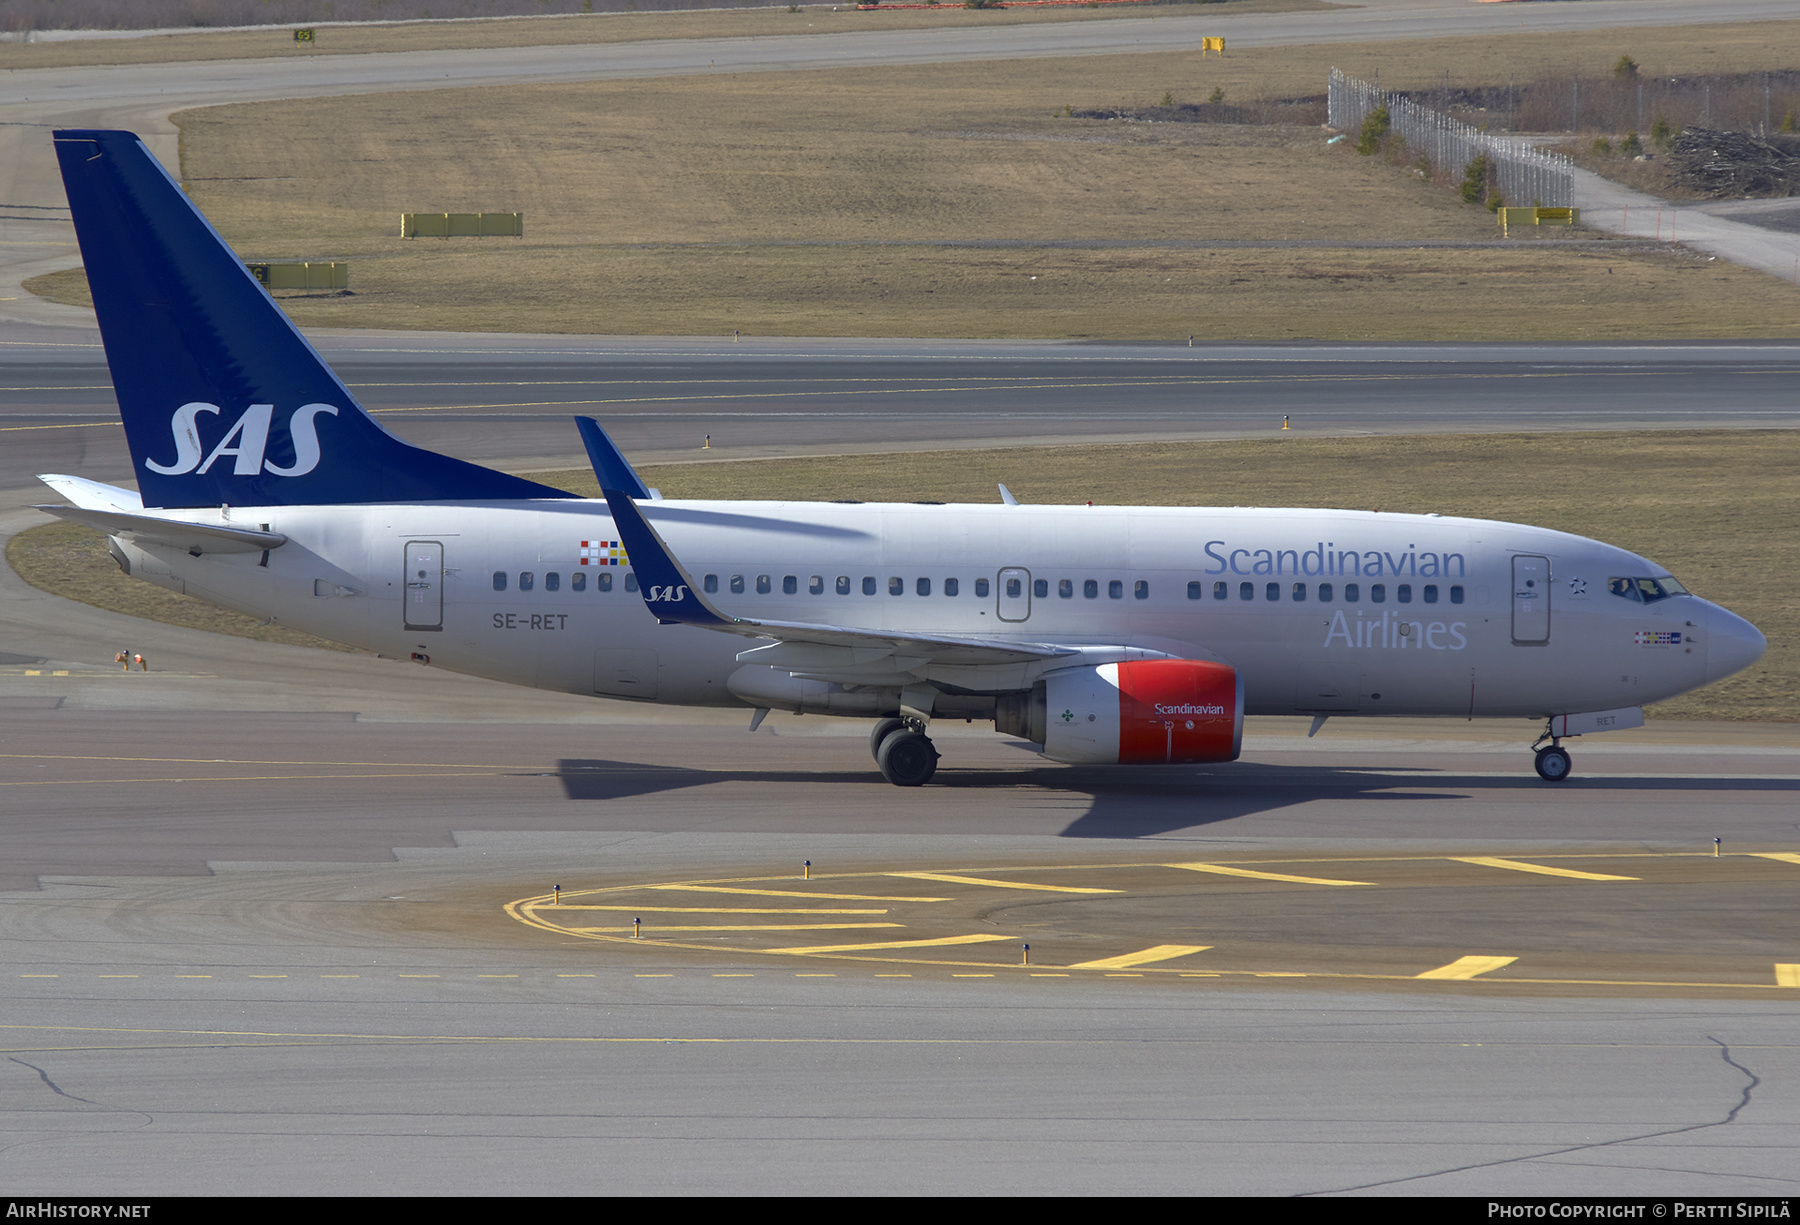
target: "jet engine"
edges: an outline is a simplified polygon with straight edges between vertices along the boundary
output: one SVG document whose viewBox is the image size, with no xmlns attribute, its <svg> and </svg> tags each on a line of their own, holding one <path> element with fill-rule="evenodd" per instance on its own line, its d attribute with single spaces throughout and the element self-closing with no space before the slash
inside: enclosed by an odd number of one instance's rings
<svg viewBox="0 0 1800 1225">
<path fill-rule="evenodd" d="M 1049 674 L 1030 692 L 1003 696 L 996 706 L 996 730 L 1040 743 L 1044 755 L 1058 761 L 1088 764 L 1162 764 L 1222 762 L 1237 759 L 1241 750 L 1244 696 L 1243 682 L 1236 669 L 1221 663 L 1185 660 L 1142 660 L 1075 668 Z"/>
</svg>

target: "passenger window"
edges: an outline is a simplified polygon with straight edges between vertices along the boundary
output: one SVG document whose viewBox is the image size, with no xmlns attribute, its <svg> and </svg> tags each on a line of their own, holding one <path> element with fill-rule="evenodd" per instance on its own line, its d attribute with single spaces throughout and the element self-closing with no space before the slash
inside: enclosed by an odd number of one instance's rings
<svg viewBox="0 0 1800 1225">
<path fill-rule="evenodd" d="M 1022 592 L 1022 583 L 1020 579 L 1016 578 L 1009 578 L 1006 582 L 1006 594 L 1008 599 L 1017 599 L 1021 598 Z"/>
<path fill-rule="evenodd" d="M 600 592 L 611 592 L 613 584 L 613 578 L 612 573 L 603 573 L 596 575 L 596 589 Z"/>
<path fill-rule="evenodd" d="M 745 578 L 740 574 L 733 574 L 729 580 L 729 589 L 732 594 L 743 594 L 745 591 Z"/>
<path fill-rule="evenodd" d="M 1372 584 L 1370 590 L 1371 603 L 1381 603 L 1385 601 L 1386 595 L 1386 588 L 1384 584 Z"/>
<path fill-rule="evenodd" d="M 557 572 L 547 572 L 544 579 L 544 586 L 546 591 L 553 592 L 560 590 L 560 574 Z"/>
<path fill-rule="evenodd" d="M 718 576 L 715 574 L 706 574 L 703 579 L 703 589 L 705 593 L 712 594 L 717 593 L 719 586 Z"/>
<path fill-rule="evenodd" d="M 1150 588 L 1147 580 L 1137 580 L 1134 584 L 1133 592 L 1135 599 L 1142 600 L 1146 600 L 1149 598 Z"/>
<path fill-rule="evenodd" d="M 1240 583 L 1239 592 L 1239 597 L 1241 601 L 1252 601 L 1254 598 L 1254 583 L 1247 581 Z"/>
<path fill-rule="evenodd" d="M 493 571 L 492 582 L 493 590 L 497 592 L 505 592 L 508 587 L 508 576 L 506 572 L 502 571 Z"/>
<path fill-rule="evenodd" d="M 1450 589 L 1450 602 L 1454 605 L 1461 605 L 1464 601 L 1464 588 L 1460 585 L 1453 585 Z"/>
<path fill-rule="evenodd" d="M 1346 583 L 1344 587 L 1344 598 L 1345 602 L 1352 603 L 1358 602 L 1360 594 L 1359 584 L 1353 583 Z"/>
<path fill-rule="evenodd" d="M 905 584 L 903 579 L 897 576 L 889 578 L 888 585 L 888 591 L 891 596 L 898 596 L 903 594 L 905 589 Z"/>
<path fill-rule="evenodd" d="M 927 577 L 921 577 L 916 580 L 915 588 L 917 596 L 928 597 L 931 593 L 931 580 Z"/>
<path fill-rule="evenodd" d="M 639 584 L 634 572 L 628 572 L 625 577 L 624 582 L 624 590 L 629 593 L 635 593 L 639 591 Z"/>
<path fill-rule="evenodd" d="M 535 582 L 533 572 L 521 572 L 518 581 L 518 589 L 522 592 L 530 591 L 534 588 Z"/>
<path fill-rule="evenodd" d="M 1410 584 L 1400 584 L 1397 588 L 1397 603 L 1406 604 L 1412 602 L 1412 588 Z"/>
<path fill-rule="evenodd" d="M 1434 604 L 1438 602 L 1439 598 L 1439 589 L 1437 585 L 1429 584 L 1424 586 L 1422 590 L 1423 602 L 1427 604 Z"/>
<path fill-rule="evenodd" d="M 943 585 L 943 594 L 947 597 L 956 597 L 959 593 L 959 580 L 955 578 L 945 578 Z"/>
<path fill-rule="evenodd" d="M 772 591 L 772 581 L 769 575 L 758 575 L 755 581 L 757 594 L 770 594 Z"/>
<path fill-rule="evenodd" d="M 797 576 L 792 575 L 788 575 L 783 577 L 782 586 L 783 593 L 789 595 L 797 594 L 798 588 L 798 581 Z"/>
<path fill-rule="evenodd" d="M 1268 582 L 1265 588 L 1265 599 L 1270 602 L 1278 602 L 1280 598 L 1280 584 L 1277 582 Z"/>
<path fill-rule="evenodd" d="M 577 572 L 571 575 L 570 585 L 573 592 L 584 592 L 586 588 L 587 575 Z"/>
<path fill-rule="evenodd" d="M 1213 598 L 1219 600 L 1223 600 L 1228 598 L 1229 585 L 1226 581 L 1220 580 L 1214 582 L 1213 593 Z"/>
<path fill-rule="evenodd" d="M 1187 585 L 1187 598 L 1190 600 L 1200 600 L 1203 596 L 1204 591 L 1203 584 L 1198 581 L 1190 581 Z"/>
<path fill-rule="evenodd" d="M 1304 602 L 1307 597 L 1307 585 L 1303 582 L 1295 582 L 1292 587 L 1291 597 L 1296 602 Z"/>
<path fill-rule="evenodd" d="M 1038 579 L 1033 581 L 1033 593 L 1035 597 L 1040 599 L 1047 598 L 1048 594 L 1048 580 L 1044 579 Z"/>
<path fill-rule="evenodd" d="M 1328 603 L 1332 601 L 1334 593 L 1333 585 L 1330 583 L 1319 583 L 1317 590 L 1317 597 L 1320 603 Z"/>
<path fill-rule="evenodd" d="M 866 596 L 872 596 L 876 594 L 877 590 L 877 580 L 872 576 L 865 576 L 862 580 L 862 593 Z"/>
<path fill-rule="evenodd" d="M 975 582 L 975 595 L 979 598 L 985 598 L 989 596 L 991 588 L 990 582 L 985 578 L 978 578 Z"/>
<path fill-rule="evenodd" d="M 1111 580 L 1108 584 L 1108 597 L 1114 599 L 1119 599 L 1123 598 L 1123 582 L 1120 580 Z"/>
<path fill-rule="evenodd" d="M 835 581 L 835 590 L 838 595 L 847 595 L 851 593 L 851 579 L 847 576 L 838 576 Z"/>
<path fill-rule="evenodd" d="M 1099 585 L 1097 580 L 1090 579 L 1083 582 L 1083 592 L 1084 598 L 1091 599 L 1097 598 L 1099 594 Z"/>
<path fill-rule="evenodd" d="M 1058 581 L 1058 597 L 1065 599 L 1072 598 L 1074 594 L 1074 586 L 1072 580 L 1065 578 Z"/>
<path fill-rule="evenodd" d="M 809 593 L 815 595 L 821 595 L 824 591 L 824 580 L 822 575 L 812 575 L 809 580 Z"/>
</svg>

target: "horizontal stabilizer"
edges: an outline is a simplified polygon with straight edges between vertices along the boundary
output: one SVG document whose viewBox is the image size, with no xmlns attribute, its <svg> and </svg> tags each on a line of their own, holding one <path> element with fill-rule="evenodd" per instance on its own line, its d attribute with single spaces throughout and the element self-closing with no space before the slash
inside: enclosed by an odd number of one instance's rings
<svg viewBox="0 0 1800 1225">
<path fill-rule="evenodd" d="M 175 547 L 195 554 L 256 552 L 278 548 L 288 540 L 284 534 L 216 525 L 202 525 L 129 513 L 53 505 L 38 505 L 35 509 L 118 536 L 126 536 L 138 541 Z"/>
</svg>

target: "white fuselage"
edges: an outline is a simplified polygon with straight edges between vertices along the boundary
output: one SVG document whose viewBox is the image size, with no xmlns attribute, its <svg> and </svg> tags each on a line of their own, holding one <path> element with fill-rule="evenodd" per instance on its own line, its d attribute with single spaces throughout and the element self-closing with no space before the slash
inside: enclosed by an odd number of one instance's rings
<svg viewBox="0 0 1800 1225">
<path fill-rule="evenodd" d="M 1615 580 L 1666 576 L 1666 571 L 1631 552 L 1565 533 L 1499 522 L 1417 515 L 1314 510 L 654 501 L 641 504 L 658 534 L 727 616 L 1086 647 L 1086 661 L 1160 655 L 1229 663 L 1243 675 L 1246 714 L 1538 716 L 1639 706 L 1686 691 L 1744 665 L 1762 649 L 1755 630 L 1726 610 L 1686 594 L 1649 602 L 1614 593 Z M 932 684 L 963 699 L 945 711 L 983 713 L 981 695 L 1022 690 L 1061 661 L 961 669 L 874 658 L 860 684 L 804 687 L 790 672 L 738 659 L 757 642 L 696 628 L 659 625 L 605 546 L 619 543 L 603 501 L 316 506 L 149 512 L 167 518 L 269 529 L 289 539 L 271 552 L 202 554 L 126 544 L 134 575 L 332 640 L 519 685 L 679 704 L 747 704 L 859 714 L 886 713 L 903 684 Z"/>
</svg>

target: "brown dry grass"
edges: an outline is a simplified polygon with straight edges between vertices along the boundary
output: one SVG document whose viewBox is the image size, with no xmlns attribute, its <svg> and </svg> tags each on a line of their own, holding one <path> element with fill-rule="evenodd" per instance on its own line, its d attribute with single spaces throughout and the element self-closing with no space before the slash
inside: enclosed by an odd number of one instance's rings
<svg viewBox="0 0 1800 1225">
<path fill-rule="evenodd" d="M 1608 541 L 1664 563 L 1694 591 L 1747 617 L 1767 634 L 1770 651 L 1758 665 L 1734 678 L 1655 708 L 1660 717 L 1800 721 L 1800 599 L 1790 578 L 1800 571 L 1800 431 L 1673 431 L 1644 433 L 1304 438 L 933 452 L 648 466 L 641 473 L 671 498 L 769 499 L 790 497 L 797 488 L 821 500 L 993 502 L 1002 481 L 1025 503 L 1095 502 L 1132 505 L 1245 505 L 1361 508 L 1463 515 L 1532 523 Z M 325 644 L 125 578 L 104 551 L 103 536 L 60 522 L 18 534 L 8 548 L 8 561 L 34 586 L 123 613 L 270 641 Z M 590 496 L 599 496 L 591 471 L 532 473 L 535 479 Z M 1206 472 L 1204 501 L 1194 499 L 1196 471 Z"/>
<path fill-rule="evenodd" d="M 1055 119 L 1063 107 L 1197 99 L 1218 85 L 1229 99 L 1317 92 L 1331 63 L 1391 82 L 1435 77 L 1437 63 L 1478 79 L 1584 58 L 1608 63 L 1624 45 L 1649 69 L 1694 71 L 1725 53 L 1756 63 L 1800 56 L 1800 22 L 1596 34 L 1245 50 L 1228 57 L 1160 54 L 388 94 L 217 108 L 181 113 L 184 178 L 195 198 L 248 259 L 350 259 L 353 294 L 285 300 L 303 325 L 493 331 L 970 336 L 1406 339 L 1790 336 L 1800 321 L 1800 290 L 1758 273 L 1658 250 L 1565 248 L 1534 238 L 1504 251 L 1354 247 L 1372 240 L 1487 243 L 1498 236 L 1490 215 L 1405 172 L 1324 144 L 1317 131 Z M 400 240 L 395 215 L 404 210 L 524 210 L 526 239 Z M 1338 249 L 977 249 L 868 242 L 1299 240 L 1347 244 Z M 47 296 L 80 301 L 80 275 L 60 274 L 31 283 Z"/>
<path fill-rule="evenodd" d="M 108 553 L 105 534 L 81 525 L 60 521 L 19 532 L 7 544 L 6 561 L 32 587 L 108 610 L 163 623 L 262 641 L 347 651 L 356 650 L 276 625 L 264 625 L 255 619 L 125 576 Z"/>
<path fill-rule="evenodd" d="M 279 59 L 332 55 L 625 42 L 668 39 L 746 37 L 855 31 L 985 27 L 994 25 L 1193 15 L 1196 4 L 1218 5 L 1218 14 L 1313 11 L 1344 7 L 1324 0 L 1194 0 L 1190 3 L 1149 0 L 1141 5 L 1109 5 L 1105 8 L 1005 9 L 965 10 L 959 3 L 936 10 L 857 12 L 853 2 L 842 5 L 803 5 L 799 13 L 787 13 L 785 6 L 735 11 L 588 14 L 538 18 L 423 22 L 388 25 L 319 26 L 312 44 L 296 44 L 291 32 L 299 22 L 259 29 L 152 35 L 139 38 L 0 44 L 0 69 L 272 58 Z"/>
</svg>

